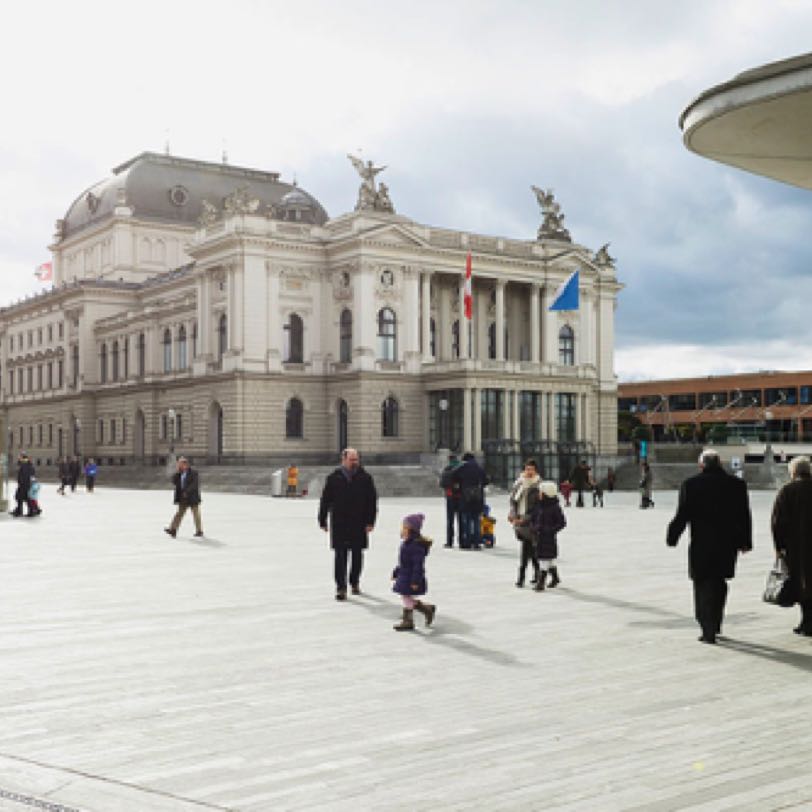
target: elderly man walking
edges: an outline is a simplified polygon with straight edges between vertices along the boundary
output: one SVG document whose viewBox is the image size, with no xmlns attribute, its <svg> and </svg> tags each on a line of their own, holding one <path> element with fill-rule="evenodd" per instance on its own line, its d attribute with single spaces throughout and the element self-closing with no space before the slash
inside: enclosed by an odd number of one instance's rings
<svg viewBox="0 0 812 812">
<path fill-rule="evenodd" d="M 174 502 L 178 507 L 169 528 L 165 528 L 165 532 L 175 539 L 179 527 L 187 509 L 191 510 L 196 530 L 195 537 L 203 537 L 203 533 L 199 506 L 201 502 L 199 478 L 198 472 L 193 470 L 185 457 L 179 457 L 177 464 L 177 472 L 173 475 L 172 480 L 175 489 L 174 496 Z"/>
<path fill-rule="evenodd" d="M 738 553 L 752 550 L 751 516 L 746 485 L 743 480 L 729 474 L 722 468 L 718 452 L 706 448 L 699 457 L 700 473 L 684 481 L 680 491 L 677 511 L 667 530 L 667 546 L 675 546 L 687 524 L 691 526 L 691 540 L 689 548 L 689 575 L 693 582 L 695 615 L 702 631 L 700 642 L 713 644 L 721 630 L 728 588 L 727 579 L 733 579 Z"/>
<path fill-rule="evenodd" d="M 360 594 L 360 579 L 363 566 L 363 550 L 368 547 L 368 535 L 374 528 L 377 515 L 377 494 L 372 476 L 363 469 L 357 449 L 347 448 L 341 453 L 341 465 L 328 476 L 321 497 L 318 515 L 318 524 L 326 532 L 330 532 L 330 545 L 334 552 L 334 574 L 336 586 L 336 600 L 346 601 L 348 574 L 347 568 L 349 556 L 349 583 L 354 595 Z"/>
</svg>

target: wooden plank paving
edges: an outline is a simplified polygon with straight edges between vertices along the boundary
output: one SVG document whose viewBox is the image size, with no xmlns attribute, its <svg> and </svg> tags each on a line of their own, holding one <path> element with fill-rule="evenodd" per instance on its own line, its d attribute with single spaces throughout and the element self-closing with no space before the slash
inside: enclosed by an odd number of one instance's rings
<svg viewBox="0 0 812 812">
<path fill-rule="evenodd" d="M 385 498 L 364 573 L 364 597 L 334 602 L 327 537 L 315 526 L 316 502 L 204 493 L 205 540 L 194 540 L 190 522 L 175 541 L 161 532 L 172 514 L 169 493 L 104 490 L 61 498 L 47 485 L 40 520 L 0 520 L 0 810 L 46 809 L 85 812 L 192 810 L 562 810 L 633 810 L 637 812 L 811 809 L 812 783 L 806 776 L 812 745 L 806 709 L 812 695 L 812 641 L 791 634 L 798 612 L 763 605 L 759 597 L 771 559 L 768 523 L 773 493 L 752 493 L 756 550 L 743 558 L 728 601 L 727 641 L 715 647 L 698 644 L 686 571 L 686 537 L 677 551 L 665 548 L 664 537 L 676 495 L 655 493 L 656 509 L 640 512 L 635 494 L 607 494 L 605 509 L 568 510 L 569 527 L 560 535 L 562 585 L 543 594 L 514 588 L 518 554 L 505 524 L 506 499 L 495 496 L 498 548 L 480 552 L 443 549 L 444 501 Z M 390 629 L 401 610 L 390 588 L 400 517 L 419 508 L 427 513 L 427 531 L 439 540 L 428 560 L 430 598 L 440 606 L 434 629 L 398 634 Z"/>
</svg>

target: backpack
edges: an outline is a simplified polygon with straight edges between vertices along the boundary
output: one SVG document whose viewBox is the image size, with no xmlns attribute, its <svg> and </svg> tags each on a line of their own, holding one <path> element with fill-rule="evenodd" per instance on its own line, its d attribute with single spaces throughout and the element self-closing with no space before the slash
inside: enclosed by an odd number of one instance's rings
<svg viewBox="0 0 812 812">
<path fill-rule="evenodd" d="M 454 488 L 455 483 L 453 478 L 454 468 L 448 467 L 442 471 L 439 482 L 440 487 L 446 490 L 449 490 Z"/>
</svg>

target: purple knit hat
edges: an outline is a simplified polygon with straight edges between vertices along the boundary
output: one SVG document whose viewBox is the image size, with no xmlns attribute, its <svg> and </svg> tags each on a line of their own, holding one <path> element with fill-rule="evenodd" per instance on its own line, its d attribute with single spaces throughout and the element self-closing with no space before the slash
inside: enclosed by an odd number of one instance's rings
<svg viewBox="0 0 812 812">
<path fill-rule="evenodd" d="M 418 533 L 421 531 L 423 523 L 425 519 L 425 515 L 421 513 L 407 515 L 402 521 L 402 524 L 408 528 Z"/>
</svg>

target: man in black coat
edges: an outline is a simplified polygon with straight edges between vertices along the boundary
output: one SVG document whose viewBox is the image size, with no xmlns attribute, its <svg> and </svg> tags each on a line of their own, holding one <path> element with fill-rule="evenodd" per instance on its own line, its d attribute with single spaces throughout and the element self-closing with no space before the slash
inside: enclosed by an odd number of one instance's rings
<svg viewBox="0 0 812 812">
<path fill-rule="evenodd" d="M 18 458 L 17 488 L 15 494 L 16 508 L 9 514 L 15 517 L 23 516 L 23 504 L 27 507 L 27 516 L 32 516 L 37 515 L 37 511 L 32 510 L 32 506 L 28 496 L 35 473 L 35 469 L 29 458 L 26 454 L 21 453 Z"/>
<path fill-rule="evenodd" d="M 452 480 L 457 484 L 460 496 L 459 506 L 461 522 L 461 530 L 460 547 L 467 549 L 481 549 L 480 519 L 484 503 L 484 487 L 489 481 L 485 472 L 476 460 L 472 453 L 466 452 L 462 458 L 462 464 L 455 469 L 452 475 Z"/>
<path fill-rule="evenodd" d="M 70 461 L 68 466 L 69 478 L 69 484 L 72 492 L 75 492 L 78 480 L 81 473 L 81 466 L 77 457 L 73 456 Z"/>
<path fill-rule="evenodd" d="M 318 515 L 318 524 L 325 531 L 330 531 L 330 544 L 334 552 L 334 566 L 336 589 L 336 600 L 346 601 L 348 575 L 347 571 L 348 555 L 350 559 L 349 582 L 353 594 L 360 594 L 360 580 L 363 564 L 363 550 L 368 547 L 368 535 L 374 528 L 377 515 L 377 495 L 373 479 L 361 466 L 358 451 L 349 447 L 341 453 L 341 465 L 328 476 L 321 497 Z"/>
<path fill-rule="evenodd" d="M 687 524 L 691 525 L 691 540 L 689 548 L 689 576 L 693 580 L 695 616 L 702 630 L 701 642 L 714 644 L 721 629 L 728 588 L 727 579 L 733 579 L 738 553 L 752 550 L 752 533 L 748 494 L 744 481 L 725 472 L 717 452 L 706 448 L 699 457 L 700 473 L 684 481 L 681 487 L 676 515 L 667 528 L 667 544 L 675 547 Z"/>
<path fill-rule="evenodd" d="M 174 487 L 174 502 L 178 507 L 169 528 L 165 528 L 165 532 L 175 539 L 179 527 L 187 509 L 191 509 L 196 529 L 195 537 L 203 537 L 203 532 L 199 505 L 201 501 L 199 478 L 198 472 L 191 469 L 188 460 L 184 457 L 179 457 L 177 465 L 177 472 L 173 475 L 172 480 Z"/>
</svg>

